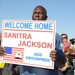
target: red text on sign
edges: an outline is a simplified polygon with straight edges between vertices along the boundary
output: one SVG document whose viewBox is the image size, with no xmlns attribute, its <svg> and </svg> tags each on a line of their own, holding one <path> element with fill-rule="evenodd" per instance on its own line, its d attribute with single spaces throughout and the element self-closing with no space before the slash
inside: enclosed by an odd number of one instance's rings
<svg viewBox="0 0 75 75">
<path fill-rule="evenodd" d="M 43 48 L 52 48 L 52 43 L 40 42 L 38 42 L 34 41 L 36 42 L 32 41 L 19 41 L 21 42 L 17 45 L 20 46 L 30 47 Z"/>
<path fill-rule="evenodd" d="M 23 33 L 12 33 L 4 32 L 4 37 L 7 38 L 13 38 L 26 39 L 32 39 L 31 34 Z"/>
</svg>

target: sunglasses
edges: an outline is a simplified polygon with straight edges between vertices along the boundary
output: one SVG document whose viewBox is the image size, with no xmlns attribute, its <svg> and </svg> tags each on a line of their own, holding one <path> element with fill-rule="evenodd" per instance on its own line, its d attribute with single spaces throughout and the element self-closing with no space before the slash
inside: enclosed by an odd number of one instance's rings
<svg viewBox="0 0 75 75">
<path fill-rule="evenodd" d="M 68 38 L 66 37 L 61 37 L 64 38 Z"/>
</svg>

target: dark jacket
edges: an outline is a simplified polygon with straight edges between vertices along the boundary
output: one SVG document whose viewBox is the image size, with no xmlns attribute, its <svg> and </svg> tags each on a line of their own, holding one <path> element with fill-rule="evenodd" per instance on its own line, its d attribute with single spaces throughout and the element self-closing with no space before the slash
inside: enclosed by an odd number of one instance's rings
<svg viewBox="0 0 75 75">
<path fill-rule="evenodd" d="M 19 65 L 11 64 L 8 63 L 8 65 L 7 63 L 3 69 L 0 69 L 0 75 L 20 75 L 20 71 L 18 70 L 20 70 L 20 66 Z"/>
</svg>

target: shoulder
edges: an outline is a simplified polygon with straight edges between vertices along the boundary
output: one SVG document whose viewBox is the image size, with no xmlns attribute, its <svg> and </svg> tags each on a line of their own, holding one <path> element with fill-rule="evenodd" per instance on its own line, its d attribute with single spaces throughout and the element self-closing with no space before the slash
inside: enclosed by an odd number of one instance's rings
<svg viewBox="0 0 75 75">
<path fill-rule="evenodd" d="M 62 43 L 62 38 L 61 37 L 57 32 L 56 35 L 56 39 L 55 37 L 56 43 Z"/>
<path fill-rule="evenodd" d="M 56 35 L 56 39 L 61 39 L 61 37 L 57 32 Z"/>
<path fill-rule="evenodd" d="M 62 49 L 61 44 L 62 44 L 62 40 L 61 36 L 57 33 L 56 32 L 55 43 L 55 47 L 61 49 Z"/>
</svg>

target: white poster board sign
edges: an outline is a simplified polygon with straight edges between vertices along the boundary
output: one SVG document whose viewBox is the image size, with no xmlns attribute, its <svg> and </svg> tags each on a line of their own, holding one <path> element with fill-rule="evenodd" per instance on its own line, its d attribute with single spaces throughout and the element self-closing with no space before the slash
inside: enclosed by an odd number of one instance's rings
<svg viewBox="0 0 75 75">
<path fill-rule="evenodd" d="M 37 21 L 33 20 L 35 21 L 29 20 L 3 20 L 2 23 L 2 45 L 6 50 L 6 54 L 3 58 L 3 60 L 0 60 L 8 63 L 20 64 L 23 65 L 40 67 L 44 68 L 53 69 L 54 67 L 54 63 L 49 56 L 50 55 L 50 51 L 55 49 L 55 35 L 56 31 L 55 33 L 56 27 L 56 21 L 50 21 L 52 20 L 46 21 Z"/>
</svg>

